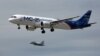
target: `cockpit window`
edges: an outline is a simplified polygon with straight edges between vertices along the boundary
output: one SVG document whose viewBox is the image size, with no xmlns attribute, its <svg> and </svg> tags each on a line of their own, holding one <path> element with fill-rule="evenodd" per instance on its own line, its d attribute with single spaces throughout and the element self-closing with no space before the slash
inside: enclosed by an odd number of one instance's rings
<svg viewBox="0 0 100 56">
<path fill-rule="evenodd" d="M 18 18 L 15 16 L 11 16 L 11 18 Z"/>
</svg>

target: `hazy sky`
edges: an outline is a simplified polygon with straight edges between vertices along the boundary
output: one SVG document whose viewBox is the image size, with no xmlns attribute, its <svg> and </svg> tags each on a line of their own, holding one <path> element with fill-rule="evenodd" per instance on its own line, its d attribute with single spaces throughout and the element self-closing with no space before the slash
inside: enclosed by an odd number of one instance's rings
<svg viewBox="0 0 100 56">
<path fill-rule="evenodd" d="M 1 35 L 0 40 L 0 56 L 62 56 L 60 55 L 65 56 L 100 56 L 100 23 L 100 0 L 0 0 L 0 34 Z M 8 22 L 8 19 L 11 15 L 16 14 L 25 14 L 39 16 L 50 17 L 57 18 L 61 19 L 70 17 L 83 15 L 87 10 L 92 10 L 93 12 L 91 16 L 90 22 L 96 22 L 98 23 L 88 28 L 81 30 L 59 30 L 55 29 L 55 32 L 51 33 L 48 28 L 46 31 L 46 34 L 41 34 L 41 30 L 39 29 L 30 32 L 25 29 L 25 26 L 21 26 L 21 30 L 17 30 L 17 26 Z M 30 44 L 28 44 L 32 41 L 42 42 L 40 41 L 45 40 L 45 45 L 47 46 L 41 47 L 34 46 Z"/>
</svg>

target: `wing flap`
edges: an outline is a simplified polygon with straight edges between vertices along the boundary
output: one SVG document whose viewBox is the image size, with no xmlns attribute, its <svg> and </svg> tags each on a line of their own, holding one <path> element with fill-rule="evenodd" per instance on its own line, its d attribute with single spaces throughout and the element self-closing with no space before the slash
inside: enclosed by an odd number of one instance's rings
<svg viewBox="0 0 100 56">
<path fill-rule="evenodd" d="M 71 29 L 69 25 L 64 22 L 61 22 L 53 26 L 54 28 L 61 29 Z"/>
</svg>

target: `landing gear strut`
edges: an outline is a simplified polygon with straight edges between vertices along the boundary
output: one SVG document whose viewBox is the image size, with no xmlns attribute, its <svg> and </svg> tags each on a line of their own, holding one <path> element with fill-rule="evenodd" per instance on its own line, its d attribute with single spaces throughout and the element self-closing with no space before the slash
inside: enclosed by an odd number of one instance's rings
<svg viewBox="0 0 100 56">
<path fill-rule="evenodd" d="M 26 27 L 27 31 L 29 28 L 29 26 L 27 24 Z"/>
<path fill-rule="evenodd" d="M 20 25 L 18 24 L 17 23 L 18 29 L 20 29 Z"/>
<path fill-rule="evenodd" d="M 54 32 L 53 24 L 50 23 L 50 27 L 51 27 L 50 31 L 53 32 Z"/>
<path fill-rule="evenodd" d="M 44 34 L 45 32 L 43 25 L 44 26 L 43 22 L 41 22 L 41 23 L 41 31 L 42 29 L 41 33 Z"/>
</svg>

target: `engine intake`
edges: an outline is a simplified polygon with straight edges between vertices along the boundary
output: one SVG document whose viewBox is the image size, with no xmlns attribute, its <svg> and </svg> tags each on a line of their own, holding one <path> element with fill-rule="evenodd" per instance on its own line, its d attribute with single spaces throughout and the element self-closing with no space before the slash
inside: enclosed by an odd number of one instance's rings
<svg viewBox="0 0 100 56">
<path fill-rule="evenodd" d="M 35 27 L 28 27 L 28 29 L 26 30 L 33 31 L 37 28 Z"/>
</svg>

